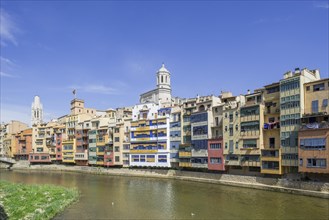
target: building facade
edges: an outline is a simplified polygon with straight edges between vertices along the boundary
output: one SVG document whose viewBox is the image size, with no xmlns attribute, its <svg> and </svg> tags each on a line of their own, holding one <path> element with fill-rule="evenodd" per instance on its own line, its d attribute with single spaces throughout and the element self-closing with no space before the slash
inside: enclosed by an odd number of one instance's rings
<svg viewBox="0 0 329 220">
<path fill-rule="evenodd" d="M 294 72 L 290 71 L 284 74 L 284 78 L 280 82 L 280 132 L 281 146 L 282 168 L 284 173 L 298 173 L 298 131 L 300 127 L 300 120 L 304 112 L 305 107 L 304 104 L 304 84 L 310 82 L 315 81 L 320 79 L 319 71 L 317 70 L 300 69 L 296 68 Z"/>
<path fill-rule="evenodd" d="M 131 135 L 130 142 L 131 143 L 129 155 L 130 159 L 130 166 L 164 167 L 171 167 L 170 158 L 170 108 L 160 108 L 155 104 L 152 103 L 148 104 L 142 104 L 134 106 L 132 110 Z"/>
<path fill-rule="evenodd" d="M 329 158 L 329 108 L 328 104 L 329 92 L 329 78 L 304 84 L 304 94 L 305 107 L 304 114 L 301 120 L 301 127 L 298 134 L 298 141 L 299 145 L 298 149 L 299 161 L 298 171 L 305 174 L 329 174 L 329 168 L 328 164 Z"/>
</svg>

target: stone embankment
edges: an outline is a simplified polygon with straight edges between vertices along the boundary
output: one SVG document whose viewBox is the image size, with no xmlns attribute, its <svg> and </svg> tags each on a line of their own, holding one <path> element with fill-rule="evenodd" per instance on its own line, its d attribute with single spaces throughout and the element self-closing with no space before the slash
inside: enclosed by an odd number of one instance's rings
<svg viewBox="0 0 329 220">
<path fill-rule="evenodd" d="M 76 172 L 103 175 L 130 176 L 152 178 L 159 178 L 174 179 L 207 183 L 219 184 L 233 186 L 244 187 L 272 191 L 289 193 L 329 199 L 329 182 L 324 182 L 302 181 L 284 179 L 249 176 L 222 174 L 208 173 L 172 170 L 142 169 L 114 168 L 91 167 L 81 166 L 51 165 L 30 165 L 27 163 L 19 163 L 21 162 L 15 164 L 12 168 L 14 170 L 60 171 L 71 172 Z"/>
</svg>

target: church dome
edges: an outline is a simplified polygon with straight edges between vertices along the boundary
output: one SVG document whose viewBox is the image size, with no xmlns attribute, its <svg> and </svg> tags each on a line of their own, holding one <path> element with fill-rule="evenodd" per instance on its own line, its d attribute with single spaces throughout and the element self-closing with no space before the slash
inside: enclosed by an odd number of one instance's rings
<svg viewBox="0 0 329 220">
<path fill-rule="evenodd" d="M 165 67 L 164 63 L 163 62 L 162 66 L 158 71 L 158 73 L 163 72 L 165 72 L 170 74 L 170 73 Z"/>
</svg>

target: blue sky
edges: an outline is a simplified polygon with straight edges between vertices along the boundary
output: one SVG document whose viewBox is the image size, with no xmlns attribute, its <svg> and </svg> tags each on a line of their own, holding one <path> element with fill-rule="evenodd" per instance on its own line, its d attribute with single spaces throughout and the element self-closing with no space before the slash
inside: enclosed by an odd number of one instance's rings
<svg viewBox="0 0 329 220">
<path fill-rule="evenodd" d="M 73 97 L 71 88 L 77 88 L 78 98 L 84 99 L 87 107 L 102 109 L 131 106 L 139 102 L 139 94 L 154 88 L 156 81 L 155 74 L 163 62 L 172 75 L 173 96 L 192 97 L 198 95 L 219 95 L 221 90 L 231 91 L 235 94 L 245 94 L 248 88 L 252 90 L 281 79 L 284 72 L 298 68 L 320 69 L 321 77 L 328 77 L 328 21 L 329 7 L 328 1 L 205 1 L 168 1 L 153 2 L 149 1 L 67 1 L 1 1 L 1 121 L 8 121 L 14 119 L 30 123 L 30 108 L 34 95 L 39 95 L 44 106 L 46 120 L 69 113 L 70 101 Z"/>
</svg>

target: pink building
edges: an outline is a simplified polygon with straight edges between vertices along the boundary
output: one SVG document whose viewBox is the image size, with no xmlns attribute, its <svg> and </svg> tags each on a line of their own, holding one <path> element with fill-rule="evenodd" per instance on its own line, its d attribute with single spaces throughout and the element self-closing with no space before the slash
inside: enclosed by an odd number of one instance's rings
<svg viewBox="0 0 329 220">
<path fill-rule="evenodd" d="M 222 146 L 223 144 L 223 140 L 220 136 L 220 138 L 209 139 L 208 142 L 208 170 L 212 170 L 225 171 L 225 161 L 224 159 Z"/>
</svg>

